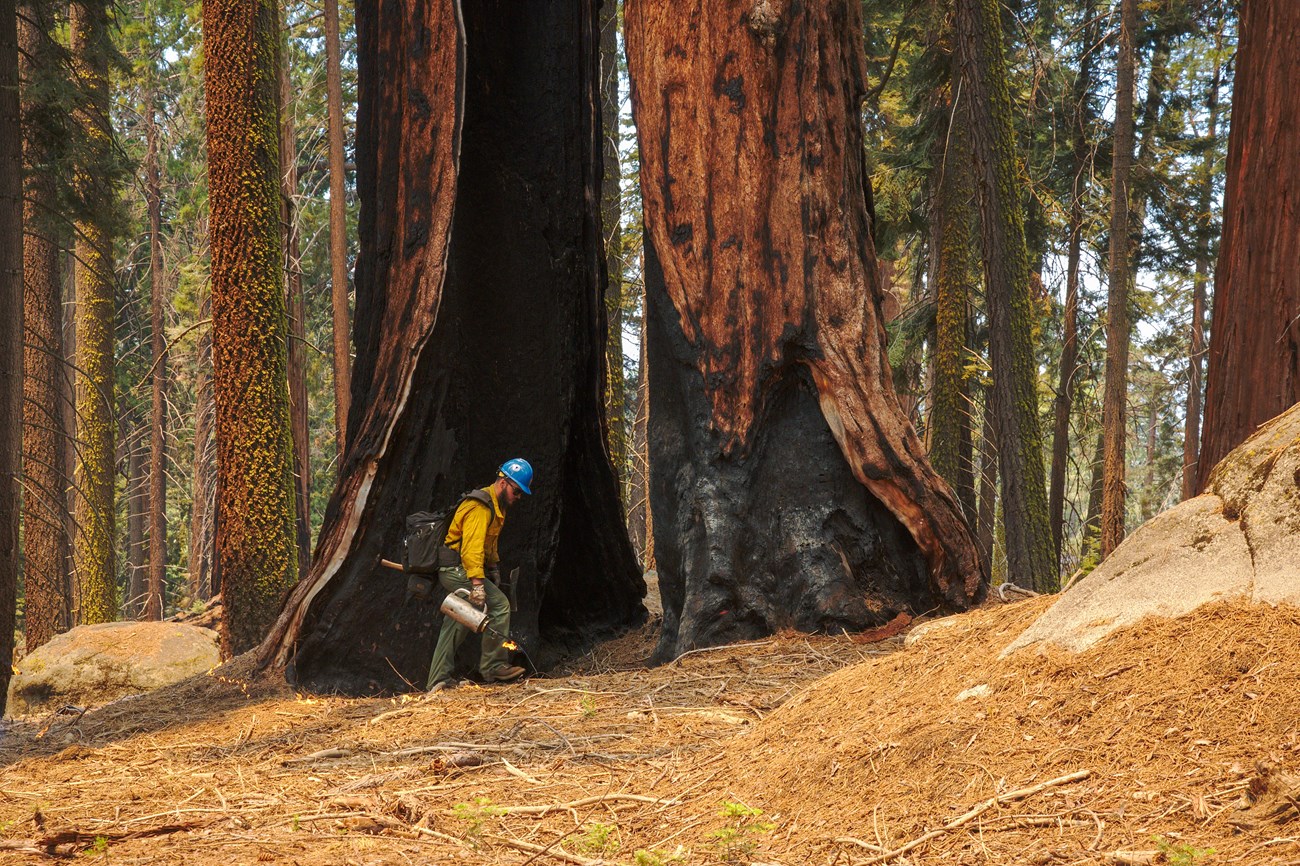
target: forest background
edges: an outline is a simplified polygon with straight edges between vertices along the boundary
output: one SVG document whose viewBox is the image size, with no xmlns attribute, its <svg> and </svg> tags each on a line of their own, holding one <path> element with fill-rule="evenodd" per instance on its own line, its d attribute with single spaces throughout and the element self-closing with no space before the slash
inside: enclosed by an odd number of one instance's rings
<svg viewBox="0 0 1300 866">
<path fill-rule="evenodd" d="M 27 451 L 23 517 L 24 551 L 40 537 L 57 552 L 42 574 L 28 555 L 17 589 L 17 628 L 28 650 L 71 625 L 117 617 L 155 618 L 198 608 L 213 594 L 216 424 L 211 395 L 207 155 L 200 6 L 172 0 L 128 0 L 114 7 L 87 5 L 104 16 L 97 31 L 55 6 L 23 4 L 23 84 L 29 206 L 35 179 L 46 181 L 48 197 L 27 230 L 53 241 L 61 333 L 37 334 L 29 311 L 25 352 L 60 359 L 54 399 L 28 398 L 23 417 L 29 428 L 73 430 L 53 456 Z M 1209 300 L 1217 249 L 1236 33 L 1235 5 L 1193 0 L 1013 2 L 1001 6 L 1033 287 L 1032 331 L 1044 473 L 1060 578 L 1033 586 L 1046 591 L 1099 560 L 1103 488 L 1124 485 L 1123 525 L 1133 528 L 1195 489 Z M 863 0 L 869 93 L 862 110 L 895 385 L 936 466 L 958 492 L 996 584 L 1008 578 L 991 414 L 987 324 L 969 196 L 944 188 L 948 155 L 962 137 L 953 117 L 950 5 L 939 0 Z M 336 371 L 347 368 L 345 283 L 355 260 L 355 39 L 351 8 L 338 7 L 338 108 L 342 124 L 331 148 L 329 7 L 289 3 L 280 8 L 284 287 L 291 328 L 287 351 L 301 509 L 298 560 L 304 570 L 336 478 L 341 433 Z M 629 101 L 619 5 L 606 9 L 602 54 L 607 184 L 603 209 L 609 272 L 606 416 L 633 543 L 648 569 L 654 566 L 646 494 L 639 160 Z M 1116 468 L 1100 458 L 1109 304 L 1114 301 L 1111 250 L 1115 124 L 1122 6 L 1136 14 L 1129 289 L 1120 299 L 1134 323 L 1124 382 L 1126 460 Z M 114 435 L 101 440 L 73 381 L 89 369 L 79 266 L 107 279 L 111 300 L 111 388 L 99 389 Z M 942 292 L 942 245 L 965 245 L 964 295 Z M 108 544 L 92 558 L 108 565 L 108 608 L 95 609 L 86 546 Z M 111 441 L 108 490 L 92 508 L 94 447 Z M 111 267 L 95 268 L 84 242 L 98 230 L 111 239 Z M 34 627 L 40 592 L 52 594 L 55 610 Z M 105 104 L 105 123 L 84 122 L 86 104 Z M 342 197 L 345 231 L 331 225 L 331 202 Z M 112 529 L 101 537 L 84 529 L 91 521 Z M 161 575 L 150 592 L 151 556 Z"/>
</svg>

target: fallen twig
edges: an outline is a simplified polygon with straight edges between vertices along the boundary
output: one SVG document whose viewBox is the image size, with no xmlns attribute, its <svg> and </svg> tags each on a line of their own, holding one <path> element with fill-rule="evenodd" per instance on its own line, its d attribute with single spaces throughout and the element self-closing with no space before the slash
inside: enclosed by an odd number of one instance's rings
<svg viewBox="0 0 1300 866">
<path fill-rule="evenodd" d="M 745 648 L 749 648 L 768 645 L 776 642 L 772 640 L 763 640 L 765 641 L 745 642 L 693 649 L 682 653 L 671 661 L 669 665 L 675 665 L 688 656 L 695 654 L 709 652 L 713 652 L 730 649 Z"/>
<path fill-rule="evenodd" d="M 309 762 L 319 760 L 350 757 L 357 753 L 353 749 L 331 748 L 322 750 L 303 756 L 285 759 L 281 765 L 286 765 Z"/>
<path fill-rule="evenodd" d="M 547 846 L 538 845 L 507 837 L 489 835 L 484 837 L 528 853 L 547 856 L 580 866 L 616 866 L 615 861 L 600 859 L 590 859 L 561 850 L 552 850 Z"/>
<path fill-rule="evenodd" d="M 543 815 L 550 811 L 560 809 L 571 809 L 613 800 L 639 802 L 653 804 L 662 804 L 677 805 L 678 801 L 641 795 L 613 793 L 609 794 L 592 796 L 564 803 L 536 806 L 520 806 L 504 807 L 503 812 L 509 814 L 532 814 Z"/>
<path fill-rule="evenodd" d="M 894 859 L 941 835 L 968 823 L 989 809 L 1000 804 L 1025 798 L 1048 788 L 1080 780 L 1088 777 L 1092 771 L 1085 769 L 1025 788 L 1020 789 L 990 798 L 962 815 L 939 828 L 930 831 L 898 848 L 861 862 L 858 866 L 869 866 Z"/>
</svg>

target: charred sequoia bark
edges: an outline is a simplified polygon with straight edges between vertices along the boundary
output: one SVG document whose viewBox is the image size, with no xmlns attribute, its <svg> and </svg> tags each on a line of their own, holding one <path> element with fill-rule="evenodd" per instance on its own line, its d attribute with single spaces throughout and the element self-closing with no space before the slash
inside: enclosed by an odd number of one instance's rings
<svg viewBox="0 0 1300 866">
<path fill-rule="evenodd" d="M 902 611 L 966 607 L 984 588 L 976 547 L 951 490 L 932 468 L 894 393 L 886 360 L 858 110 L 865 88 L 856 3 L 698 3 L 687 9 L 641 0 L 626 5 L 628 59 L 639 135 L 646 226 L 647 340 L 649 351 L 651 503 L 665 624 L 657 656 L 668 658 L 691 646 L 751 637 L 787 626 L 810 630 L 859 629 L 882 625 Z"/>
<path fill-rule="evenodd" d="M 341 479 L 328 505 L 311 572 L 292 596 L 262 651 L 305 686 L 359 693 L 403 689 L 425 677 L 435 634 L 435 605 L 405 599 L 405 578 L 378 566 L 379 557 L 398 558 L 406 514 L 445 505 L 464 489 L 489 482 L 502 459 L 526 455 L 537 471 L 532 494 L 509 517 L 500 543 L 505 570 L 520 566 L 519 607 L 511 628 L 539 667 L 555 653 L 644 620 L 644 586 L 627 537 L 601 425 L 604 330 L 599 206 L 600 172 L 598 37 L 595 5 L 480 3 L 467 7 L 462 21 L 458 4 L 364 0 L 357 9 L 359 62 L 358 187 L 361 199 L 353 385 Z"/>
<path fill-rule="evenodd" d="M 1226 169 L 1222 240 L 1216 273 L 1201 452 L 1199 459 L 1197 492 L 1205 487 L 1213 467 L 1264 422 L 1300 401 L 1300 229 L 1294 200 L 1300 187 L 1300 161 L 1295 158 L 1300 110 L 1300 54 L 1296 51 L 1300 22 L 1300 4 L 1286 0 L 1255 0 L 1242 6 Z"/>
</svg>

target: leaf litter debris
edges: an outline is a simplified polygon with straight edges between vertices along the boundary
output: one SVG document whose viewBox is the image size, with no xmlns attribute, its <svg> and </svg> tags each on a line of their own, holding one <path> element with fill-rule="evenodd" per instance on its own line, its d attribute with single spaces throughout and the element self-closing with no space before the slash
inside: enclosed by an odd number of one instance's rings
<svg viewBox="0 0 1300 866">
<path fill-rule="evenodd" d="M 70 717 L 6 719 L 0 731 L 0 859 L 50 863 L 78 853 L 116 863 L 354 863 L 787 864 L 1031 864 L 1192 863 L 1300 864 L 1300 610 L 1234 603 L 1208 606 L 1178 620 L 1147 619 L 1080 655 L 1030 649 L 999 661 L 1000 651 L 1051 602 L 1043 598 L 989 607 L 931 627 L 905 648 L 897 636 L 867 645 L 848 638 L 782 633 L 764 640 L 698 652 L 656 669 L 641 664 L 656 639 L 650 628 L 604 645 L 564 672 L 505 686 L 467 686 L 429 696 L 360 699 L 297 695 L 276 677 L 254 677 L 245 659 L 173 687 Z"/>
</svg>

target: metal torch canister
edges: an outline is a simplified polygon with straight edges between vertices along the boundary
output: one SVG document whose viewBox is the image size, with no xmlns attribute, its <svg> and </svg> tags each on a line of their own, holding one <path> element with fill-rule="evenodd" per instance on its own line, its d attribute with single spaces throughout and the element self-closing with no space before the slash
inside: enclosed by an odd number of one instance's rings
<svg viewBox="0 0 1300 866">
<path fill-rule="evenodd" d="M 440 607 L 441 612 L 475 633 L 481 633 L 487 629 L 489 620 L 486 612 L 474 606 L 469 600 L 469 591 L 461 588 L 447 594 Z"/>
</svg>

